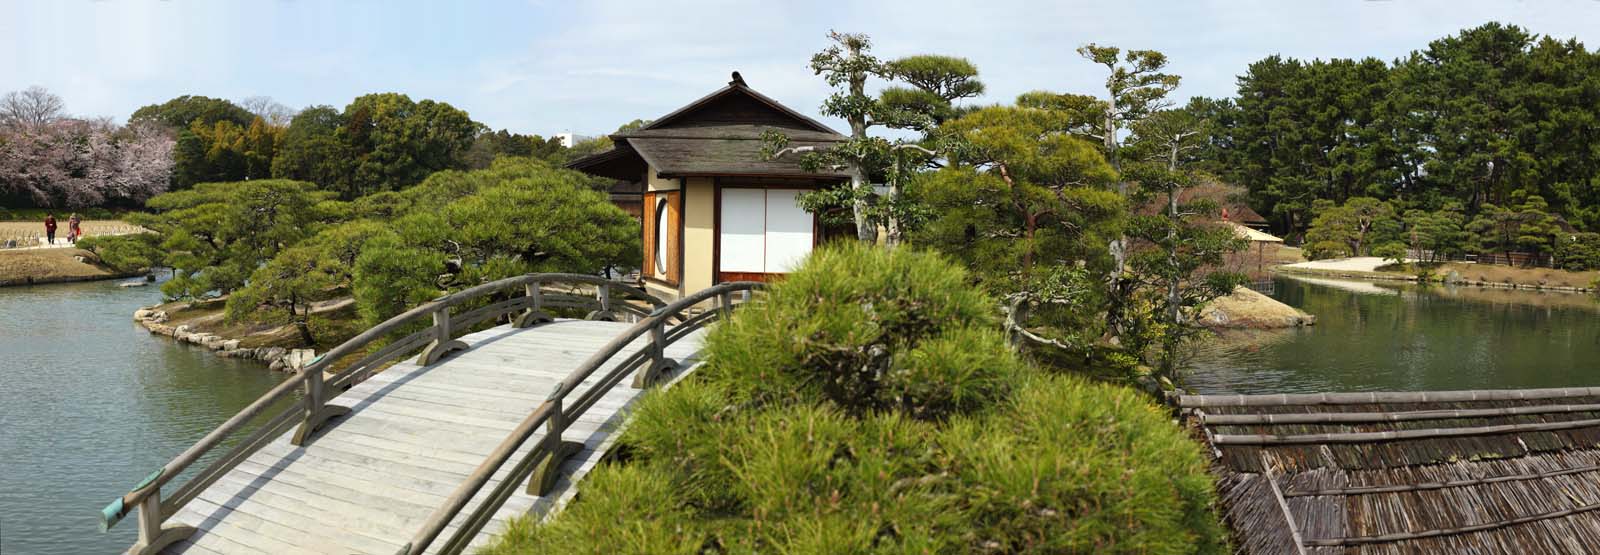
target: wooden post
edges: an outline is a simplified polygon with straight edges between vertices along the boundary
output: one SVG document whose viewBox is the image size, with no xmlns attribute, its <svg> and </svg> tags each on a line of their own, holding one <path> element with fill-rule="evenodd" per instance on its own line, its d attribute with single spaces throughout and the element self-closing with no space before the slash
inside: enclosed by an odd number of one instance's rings
<svg viewBox="0 0 1600 555">
<path fill-rule="evenodd" d="M 291 440 L 292 445 L 303 446 L 328 419 L 349 414 L 349 408 L 326 404 L 327 397 L 324 385 L 322 366 L 314 362 L 303 366 L 299 371 L 305 375 L 304 381 L 306 389 L 303 401 L 303 420 Z"/>
<path fill-rule="evenodd" d="M 662 314 L 653 317 L 657 319 L 650 328 L 650 342 L 648 346 L 650 357 L 645 367 L 639 370 L 635 375 L 632 387 L 640 389 L 650 386 L 658 380 L 662 375 L 676 370 L 679 366 L 678 362 L 665 356 L 664 352 L 665 342 L 664 338 L 666 315 Z"/>
<path fill-rule="evenodd" d="M 416 363 L 420 366 L 431 365 L 451 352 L 467 349 L 467 345 L 463 342 L 453 339 L 452 334 L 450 307 L 446 305 L 437 308 L 432 314 L 434 324 L 433 331 L 434 338 L 423 351 Z"/>
<path fill-rule="evenodd" d="M 545 438 L 541 439 L 539 448 L 549 447 L 550 451 L 532 471 L 526 491 L 529 495 L 542 496 L 547 495 L 554 487 L 559 478 L 559 468 L 567 459 L 581 451 L 584 444 L 561 440 L 561 436 L 568 424 L 562 408 L 562 400 L 556 399 L 553 412 L 547 421 Z"/>
<path fill-rule="evenodd" d="M 596 295 L 600 306 L 598 310 L 589 313 L 586 317 L 587 320 L 598 321 L 605 321 L 614 322 L 619 321 L 618 315 L 611 311 L 610 286 L 608 282 L 600 284 Z"/>
<path fill-rule="evenodd" d="M 726 291 L 718 295 L 718 300 L 719 320 L 726 320 L 731 316 L 732 302 L 732 295 Z"/>
<path fill-rule="evenodd" d="M 554 318 L 542 310 L 543 303 L 542 288 L 542 282 L 534 281 L 525 285 L 525 295 L 532 298 L 530 309 L 517 317 L 512 323 L 513 328 L 527 328 L 535 325 L 552 322 Z"/>
<path fill-rule="evenodd" d="M 137 542 L 126 551 L 132 555 L 154 555 L 166 547 L 193 534 L 197 530 L 189 526 L 162 527 L 161 500 L 159 486 L 139 503 L 138 532 Z"/>
</svg>

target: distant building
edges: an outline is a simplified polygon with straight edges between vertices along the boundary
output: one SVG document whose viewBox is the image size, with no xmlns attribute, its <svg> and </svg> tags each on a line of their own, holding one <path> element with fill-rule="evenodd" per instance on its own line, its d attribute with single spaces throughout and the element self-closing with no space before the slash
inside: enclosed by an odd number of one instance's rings
<svg viewBox="0 0 1600 555">
<path fill-rule="evenodd" d="M 1178 204 L 1188 204 L 1201 200 L 1208 200 L 1219 209 L 1214 219 L 1240 224 L 1249 228 L 1260 230 L 1269 226 L 1268 220 L 1248 206 L 1246 200 L 1247 192 L 1245 188 L 1225 183 L 1210 177 L 1203 177 L 1192 186 L 1184 188 L 1178 195 Z M 1157 194 L 1138 209 L 1141 214 L 1156 214 L 1164 212 L 1166 208 L 1166 198 L 1164 194 Z"/>
<path fill-rule="evenodd" d="M 567 148 L 571 148 L 577 141 L 577 137 L 572 133 L 558 133 L 553 136 L 558 139 L 562 147 Z"/>
<path fill-rule="evenodd" d="M 816 217 L 799 206 L 796 198 L 804 192 L 841 183 L 849 177 L 841 171 L 810 172 L 800 167 L 798 155 L 763 161 L 761 154 L 763 132 L 777 131 L 789 136 L 792 146 L 825 146 L 847 141 L 845 136 L 751 89 L 736 77 L 732 83 L 639 129 L 611 135 L 613 149 L 572 161 L 567 167 L 620 181 L 610 192 L 615 200 L 630 190 L 640 194 L 644 267 L 640 272 L 649 292 L 674 299 L 724 281 L 765 280 L 789 272 L 821 239 L 825 231 Z"/>
</svg>

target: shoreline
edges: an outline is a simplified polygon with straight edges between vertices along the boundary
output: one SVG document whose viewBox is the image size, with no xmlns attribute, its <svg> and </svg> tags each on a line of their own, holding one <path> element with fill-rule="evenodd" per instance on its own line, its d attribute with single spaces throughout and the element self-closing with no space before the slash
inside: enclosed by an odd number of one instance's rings
<svg viewBox="0 0 1600 555">
<path fill-rule="evenodd" d="M 311 362 L 315 357 L 314 349 L 300 349 L 277 346 L 241 347 L 242 339 L 225 337 L 210 332 L 196 331 L 196 327 L 189 324 L 167 325 L 170 315 L 158 305 L 136 309 L 131 318 L 151 334 L 169 337 L 176 341 L 202 347 L 218 357 L 260 361 L 271 371 L 296 372 L 302 366 Z"/>
<path fill-rule="evenodd" d="M 18 287 L 98 281 L 106 281 L 148 276 L 149 272 L 130 272 L 128 273 L 111 273 L 103 275 L 79 276 L 48 276 L 40 278 L 35 278 L 31 276 L 24 276 L 16 278 L 0 278 L 0 287 Z"/>
<path fill-rule="evenodd" d="M 92 252 L 73 247 L 0 249 L 0 287 L 25 286 L 121 279 L 150 275 L 150 270 L 120 271 L 104 266 Z"/>
<path fill-rule="evenodd" d="M 1313 277 L 1352 279 L 1370 281 L 1393 281 L 1420 284 L 1451 284 L 1459 286 L 1474 286 L 1482 288 L 1495 288 L 1513 290 L 1583 294 L 1596 293 L 1595 289 L 1587 287 L 1530 284 L 1511 282 L 1498 282 L 1463 279 L 1453 282 L 1448 282 L 1443 278 L 1424 281 L 1413 275 L 1384 272 L 1367 272 L 1351 270 L 1324 270 L 1276 266 L 1268 269 L 1269 273 Z"/>
</svg>

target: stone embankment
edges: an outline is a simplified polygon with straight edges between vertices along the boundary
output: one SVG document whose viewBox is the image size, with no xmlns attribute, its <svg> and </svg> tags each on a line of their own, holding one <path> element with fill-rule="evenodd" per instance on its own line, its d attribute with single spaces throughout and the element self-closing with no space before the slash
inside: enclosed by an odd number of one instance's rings
<svg viewBox="0 0 1600 555">
<path fill-rule="evenodd" d="M 164 311 L 146 307 L 135 312 L 132 318 L 152 333 L 171 337 L 178 341 L 204 347 L 223 357 L 263 361 L 274 371 L 297 371 L 316 357 L 313 349 L 290 349 L 282 347 L 242 347 L 240 340 L 221 337 L 211 333 L 192 331 L 189 325 L 183 324 L 173 326 L 166 323 L 170 316 Z"/>
</svg>

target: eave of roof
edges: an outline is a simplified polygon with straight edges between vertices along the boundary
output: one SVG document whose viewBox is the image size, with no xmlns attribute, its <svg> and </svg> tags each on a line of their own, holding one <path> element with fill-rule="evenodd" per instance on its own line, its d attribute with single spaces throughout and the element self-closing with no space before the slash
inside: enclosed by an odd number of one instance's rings
<svg viewBox="0 0 1600 555">
<path fill-rule="evenodd" d="M 630 145 L 658 174 L 666 176 L 709 175 L 832 178 L 849 177 L 843 170 L 808 171 L 802 168 L 799 156 L 789 156 L 779 159 L 763 159 L 761 155 L 763 142 L 749 139 L 712 139 L 644 138 L 636 137 L 627 139 Z M 794 146 L 827 146 L 833 142 L 793 141 Z"/>
</svg>

